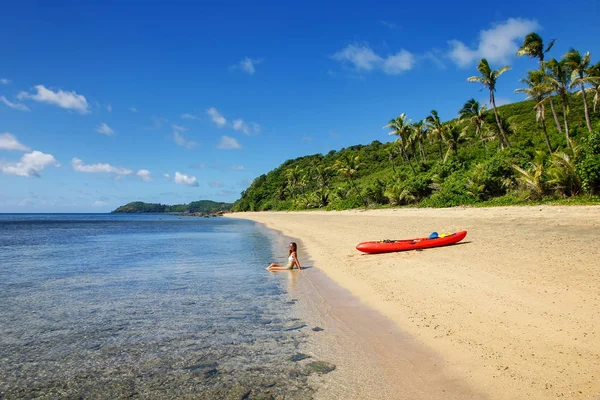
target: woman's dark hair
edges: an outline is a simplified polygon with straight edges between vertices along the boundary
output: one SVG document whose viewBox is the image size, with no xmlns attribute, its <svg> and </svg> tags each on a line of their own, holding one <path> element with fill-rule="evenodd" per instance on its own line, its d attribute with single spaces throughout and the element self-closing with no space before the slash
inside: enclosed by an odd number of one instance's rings
<svg viewBox="0 0 600 400">
<path fill-rule="evenodd" d="M 297 244 L 295 242 L 291 242 L 290 244 L 292 247 L 292 249 L 289 249 L 289 251 L 288 255 L 291 255 L 293 251 L 294 252 L 298 253 L 297 252 Z"/>
</svg>

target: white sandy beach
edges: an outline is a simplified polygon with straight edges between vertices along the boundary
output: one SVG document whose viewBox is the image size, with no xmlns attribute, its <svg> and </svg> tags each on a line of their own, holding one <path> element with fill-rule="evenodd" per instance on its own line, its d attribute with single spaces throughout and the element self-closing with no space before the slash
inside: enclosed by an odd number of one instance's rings
<svg viewBox="0 0 600 400">
<path fill-rule="evenodd" d="M 428 349 L 439 356 L 449 377 L 468 386 L 472 391 L 493 399 L 547 399 L 559 397 L 571 399 L 598 399 L 600 395 L 600 207 L 537 206 L 529 207 L 428 209 L 399 209 L 332 212 L 281 212 L 235 213 L 227 216 L 254 220 L 298 240 L 316 267 L 371 308 L 380 312 L 414 340 L 414 346 Z M 466 239 L 459 245 L 421 251 L 368 255 L 359 252 L 354 248 L 360 241 L 419 237 L 463 229 L 469 231 Z"/>
</svg>

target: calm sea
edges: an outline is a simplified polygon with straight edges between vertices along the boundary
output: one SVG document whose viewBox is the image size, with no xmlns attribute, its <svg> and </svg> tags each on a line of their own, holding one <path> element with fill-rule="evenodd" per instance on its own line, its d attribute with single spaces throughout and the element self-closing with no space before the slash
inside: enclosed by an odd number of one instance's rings
<svg viewBox="0 0 600 400">
<path fill-rule="evenodd" d="M 0 398 L 225 398 L 310 398 L 314 389 L 309 386 L 306 369 L 300 367 L 302 345 L 311 332 L 297 316 L 295 305 L 286 290 L 288 272 L 275 274 L 263 270 L 268 263 L 282 257 L 273 254 L 273 236 L 252 222 L 225 218 L 180 217 L 171 215 L 37 214 L 0 214 Z"/>
</svg>

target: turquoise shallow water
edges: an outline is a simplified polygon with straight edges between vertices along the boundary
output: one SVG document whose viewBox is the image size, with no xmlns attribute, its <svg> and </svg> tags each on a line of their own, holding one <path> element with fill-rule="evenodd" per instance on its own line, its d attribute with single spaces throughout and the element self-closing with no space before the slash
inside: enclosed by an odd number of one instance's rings
<svg viewBox="0 0 600 400">
<path fill-rule="evenodd" d="M 286 293 L 286 276 L 265 272 L 264 267 L 274 259 L 270 235 L 252 222 L 220 218 L 187 218 L 165 215 L 21 215 L 1 214 L 0 219 L 0 383 L 0 398 L 183 398 L 218 398 L 230 395 L 254 398 L 310 398 L 314 390 L 308 383 L 309 370 L 298 355 L 310 330 L 296 314 L 294 300 Z"/>
</svg>

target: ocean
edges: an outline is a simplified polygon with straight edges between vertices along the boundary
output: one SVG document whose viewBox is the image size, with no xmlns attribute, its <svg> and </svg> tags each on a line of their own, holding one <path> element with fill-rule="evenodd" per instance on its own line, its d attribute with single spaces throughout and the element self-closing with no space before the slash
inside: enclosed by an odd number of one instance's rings
<svg viewBox="0 0 600 400">
<path fill-rule="evenodd" d="M 334 367 L 326 363 L 304 361 L 303 346 L 313 332 L 300 317 L 294 300 L 288 291 L 289 272 L 271 274 L 264 269 L 271 261 L 284 261 L 286 247 L 276 248 L 273 233 L 252 222 L 227 218 L 206 218 L 156 214 L 0 214 L 0 398 L 103 398 L 161 398 L 263 398 L 310 399 L 315 391 L 309 378 L 315 372 L 327 372 Z"/>
</svg>

